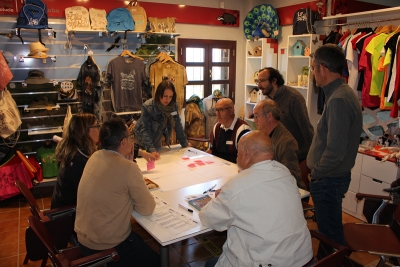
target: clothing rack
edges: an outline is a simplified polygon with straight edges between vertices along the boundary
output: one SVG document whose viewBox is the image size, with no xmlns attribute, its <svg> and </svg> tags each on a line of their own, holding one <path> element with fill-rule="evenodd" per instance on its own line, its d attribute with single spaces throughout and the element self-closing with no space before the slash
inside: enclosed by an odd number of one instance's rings
<svg viewBox="0 0 400 267">
<path fill-rule="evenodd" d="M 359 25 L 364 25 L 374 23 L 379 23 L 391 21 L 398 20 L 400 20 L 400 18 L 389 18 L 391 19 L 375 20 L 363 21 L 347 23 L 339 23 L 333 24 L 323 25 L 323 27 L 329 27 L 342 26 Z"/>
</svg>

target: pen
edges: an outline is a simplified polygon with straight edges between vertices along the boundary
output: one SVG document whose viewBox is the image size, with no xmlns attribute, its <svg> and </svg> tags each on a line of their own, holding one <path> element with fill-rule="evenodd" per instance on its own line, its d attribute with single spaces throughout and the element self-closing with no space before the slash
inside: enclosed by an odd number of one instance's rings
<svg viewBox="0 0 400 267">
<path fill-rule="evenodd" d="M 217 184 L 214 185 L 209 189 L 203 192 L 203 194 L 207 194 L 205 193 L 210 192 L 216 187 Z"/>
<path fill-rule="evenodd" d="M 193 211 L 193 210 L 186 207 L 180 204 L 178 204 L 179 207 L 187 211 L 192 213 Z"/>
</svg>

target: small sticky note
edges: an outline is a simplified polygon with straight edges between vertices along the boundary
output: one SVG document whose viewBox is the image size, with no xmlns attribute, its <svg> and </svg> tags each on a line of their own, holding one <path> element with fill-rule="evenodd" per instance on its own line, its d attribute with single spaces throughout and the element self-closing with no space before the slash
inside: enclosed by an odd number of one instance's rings
<svg viewBox="0 0 400 267">
<path fill-rule="evenodd" d="M 182 160 L 189 160 L 191 158 L 187 157 L 182 157 Z"/>
<path fill-rule="evenodd" d="M 198 163 L 202 163 L 204 161 L 200 160 L 194 160 L 194 162 Z"/>
<path fill-rule="evenodd" d="M 155 161 L 149 161 L 151 162 L 147 162 L 147 171 L 148 171 L 155 168 Z"/>
<path fill-rule="evenodd" d="M 205 165 L 205 163 L 201 161 L 200 162 L 196 162 L 197 165 L 202 166 L 200 165 Z"/>
<path fill-rule="evenodd" d="M 193 164 L 188 164 L 187 166 L 192 168 L 196 167 L 196 164 L 192 163 Z"/>
</svg>

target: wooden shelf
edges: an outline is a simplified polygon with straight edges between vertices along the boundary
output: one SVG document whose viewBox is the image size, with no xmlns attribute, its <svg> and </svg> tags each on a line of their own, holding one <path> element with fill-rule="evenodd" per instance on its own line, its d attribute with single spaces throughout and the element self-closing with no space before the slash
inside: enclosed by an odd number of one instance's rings
<svg viewBox="0 0 400 267">
<path fill-rule="evenodd" d="M 355 13 L 343 14 L 338 14 L 333 16 L 329 16 L 323 17 L 323 20 L 329 20 L 344 19 L 357 17 L 358 19 L 361 17 L 367 17 L 373 19 L 378 19 L 379 16 L 388 16 L 392 15 L 398 18 L 400 17 L 399 13 L 400 11 L 400 7 L 394 7 L 392 8 L 381 9 L 377 10 L 360 12 Z"/>
</svg>

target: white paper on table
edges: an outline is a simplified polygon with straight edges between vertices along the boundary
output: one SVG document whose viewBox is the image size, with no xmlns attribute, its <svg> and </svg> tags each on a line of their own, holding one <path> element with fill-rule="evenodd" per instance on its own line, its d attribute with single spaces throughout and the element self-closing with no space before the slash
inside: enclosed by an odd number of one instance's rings
<svg viewBox="0 0 400 267">
<path fill-rule="evenodd" d="M 160 186 L 160 190 L 164 192 L 186 187 L 210 181 L 205 177 L 195 172 L 186 170 L 185 172 L 168 175 L 157 178 L 153 178 L 156 183 Z"/>
<path fill-rule="evenodd" d="M 156 211 L 153 215 L 146 217 L 157 224 L 172 234 L 175 235 L 179 234 L 197 226 L 199 223 L 188 216 L 180 213 L 170 208 L 166 207 Z"/>
<path fill-rule="evenodd" d="M 164 207 L 168 205 L 168 203 L 164 200 L 160 198 L 157 196 L 153 195 L 153 196 L 155 200 L 156 205 L 155 209 L 163 208 Z"/>
</svg>

